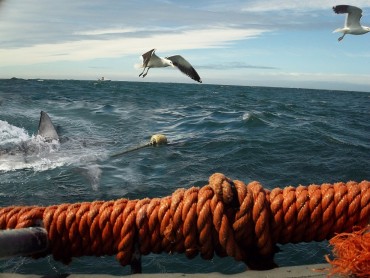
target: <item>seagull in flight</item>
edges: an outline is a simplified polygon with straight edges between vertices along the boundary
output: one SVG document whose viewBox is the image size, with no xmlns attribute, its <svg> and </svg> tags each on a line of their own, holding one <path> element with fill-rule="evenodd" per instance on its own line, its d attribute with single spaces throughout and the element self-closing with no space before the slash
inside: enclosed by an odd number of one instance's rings
<svg viewBox="0 0 370 278">
<path fill-rule="evenodd" d="M 139 76 L 145 77 L 147 75 L 150 68 L 158 68 L 171 66 L 176 67 L 182 72 L 187 75 L 194 80 L 202 84 L 201 78 L 189 62 L 179 55 L 170 56 L 165 58 L 159 57 L 155 54 L 155 49 L 153 49 L 141 55 L 143 62 L 140 66 L 144 69 Z M 145 68 L 147 70 L 145 73 Z"/>
<path fill-rule="evenodd" d="M 359 35 L 364 34 L 368 32 L 370 32 L 370 27 L 362 26 L 360 24 L 360 20 L 362 16 L 362 10 L 359 8 L 354 6 L 346 5 L 338 5 L 333 7 L 333 11 L 338 14 L 342 14 L 347 13 L 345 23 L 343 28 L 339 28 L 333 31 L 333 33 L 336 32 L 340 32 L 344 34 L 342 36 L 338 38 L 338 42 L 342 40 L 346 34 Z"/>
</svg>

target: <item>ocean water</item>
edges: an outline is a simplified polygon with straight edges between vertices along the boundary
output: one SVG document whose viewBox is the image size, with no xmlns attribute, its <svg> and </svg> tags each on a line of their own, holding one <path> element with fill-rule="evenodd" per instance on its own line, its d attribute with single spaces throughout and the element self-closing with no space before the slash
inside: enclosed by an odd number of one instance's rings
<svg viewBox="0 0 370 278">
<path fill-rule="evenodd" d="M 64 80 L 0 80 L 0 206 L 23 205 L 48 205 L 98 200 L 149 198 L 167 196 L 177 189 L 205 185 L 210 175 L 218 171 L 233 179 L 238 179 L 247 183 L 254 180 L 261 182 L 265 188 L 318 184 L 329 182 L 370 179 L 370 93 L 341 91 L 193 84 L 126 82 L 104 82 Z M 48 257 L 35 260 L 28 258 L 14 258 L 0 259 L 0 272 L 31 273 L 45 275 L 68 273 L 101 273 L 122 275 L 130 273 L 130 267 L 121 267 L 114 257 L 90 257 L 74 258 L 71 264 L 66 266 Z M 245 265 L 230 258 L 217 258 L 207 261 L 197 257 L 191 261 L 181 254 L 151 254 L 142 258 L 143 273 L 169 272 L 206 273 L 210 272 L 237 273 L 246 270 Z M 287 266 L 325 262 L 324 255 L 330 253 L 327 241 L 281 245 L 281 252 L 276 254 L 275 261 L 281 266 Z M 49 114 L 61 138 L 61 143 L 45 143 L 36 136 L 41 109 Z M 147 147 L 112 158 L 110 155 L 148 143 L 151 136 L 157 133 L 165 134 L 169 142 L 167 146 Z M 26 153 L 16 153 L 26 148 L 31 149 Z"/>
</svg>

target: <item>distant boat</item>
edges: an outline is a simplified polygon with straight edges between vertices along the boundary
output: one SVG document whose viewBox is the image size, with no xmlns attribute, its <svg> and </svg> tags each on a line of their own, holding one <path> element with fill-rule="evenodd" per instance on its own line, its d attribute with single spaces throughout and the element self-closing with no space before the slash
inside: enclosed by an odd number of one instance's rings
<svg viewBox="0 0 370 278">
<path fill-rule="evenodd" d="M 98 78 L 99 83 L 100 82 L 105 82 L 110 81 L 112 80 L 106 79 L 104 78 L 106 77 L 100 77 L 102 78 Z"/>
</svg>

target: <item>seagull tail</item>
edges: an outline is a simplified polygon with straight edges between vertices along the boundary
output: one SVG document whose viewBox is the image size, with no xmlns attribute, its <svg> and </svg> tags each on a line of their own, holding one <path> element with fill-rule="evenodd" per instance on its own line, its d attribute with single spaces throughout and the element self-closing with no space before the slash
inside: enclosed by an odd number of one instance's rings
<svg viewBox="0 0 370 278">
<path fill-rule="evenodd" d="M 134 64 L 134 68 L 136 69 L 140 69 L 143 68 L 143 65 L 139 63 L 135 63 L 137 64 Z"/>
</svg>

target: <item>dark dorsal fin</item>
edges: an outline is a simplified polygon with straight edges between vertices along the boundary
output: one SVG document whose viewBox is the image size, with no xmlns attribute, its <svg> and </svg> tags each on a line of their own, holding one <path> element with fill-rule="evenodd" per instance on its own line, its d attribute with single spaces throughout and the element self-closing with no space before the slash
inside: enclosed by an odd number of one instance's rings
<svg viewBox="0 0 370 278">
<path fill-rule="evenodd" d="M 42 136 L 46 141 L 59 140 L 59 137 L 50 118 L 46 112 L 42 111 L 41 112 L 40 119 L 38 129 L 38 135 Z"/>
</svg>

